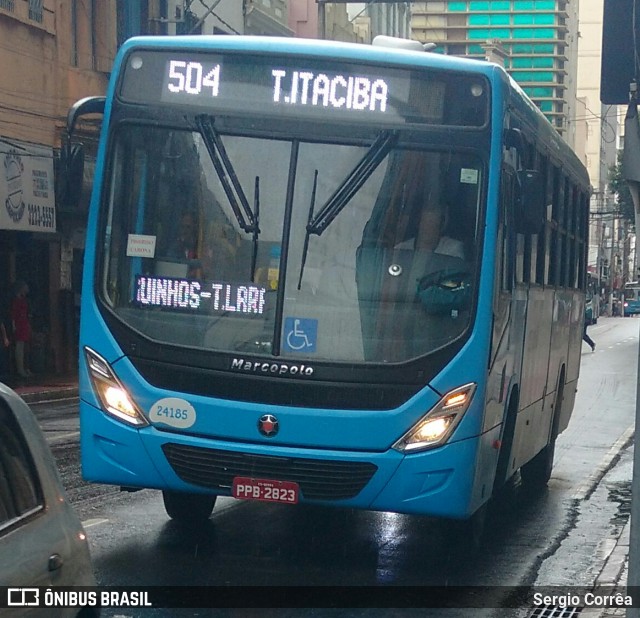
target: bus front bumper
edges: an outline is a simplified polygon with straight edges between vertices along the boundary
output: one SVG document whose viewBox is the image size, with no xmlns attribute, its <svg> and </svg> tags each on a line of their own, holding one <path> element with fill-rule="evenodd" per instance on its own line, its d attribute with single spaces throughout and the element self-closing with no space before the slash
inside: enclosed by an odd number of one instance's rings
<svg viewBox="0 0 640 618">
<path fill-rule="evenodd" d="M 232 442 L 162 431 L 152 426 L 140 430 L 123 425 L 82 400 L 80 410 L 80 424 L 93 429 L 81 432 L 81 457 L 84 480 L 128 487 L 163 489 L 230 496 L 234 476 L 279 480 L 296 480 L 300 486 L 300 501 L 334 506 L 452 518 L 465 518 L 473 512 L 471 505 L 479 438 L 453 442 L 432 450 L 406 455 L 392 449 L 382 452 L 363 452 L 285 447 Z M 335 495 L 348 493 L 350 487 L 353 495 Z M 356 477 L 362 480 L 359 488 Z M 300 469 L 307 471 L 300 477 Z"/>
</svg>

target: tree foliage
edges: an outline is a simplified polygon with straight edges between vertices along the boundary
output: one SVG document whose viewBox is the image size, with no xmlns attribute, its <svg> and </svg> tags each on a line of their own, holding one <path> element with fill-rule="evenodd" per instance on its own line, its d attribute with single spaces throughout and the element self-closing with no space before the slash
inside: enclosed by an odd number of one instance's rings
<svg viewBox="0 0 640 618">
<path fill-rule="evenodd" d="M 622 176 L 622 153 L 619 151 L 616 164 L 609 168 L 608 181 L 610 190 L 615 196 L 616 209 L 624 219 L 628 220 L 632 226 L 635 226 L 635 211 L 633 202 L 627 182 Z"/>
</svg>

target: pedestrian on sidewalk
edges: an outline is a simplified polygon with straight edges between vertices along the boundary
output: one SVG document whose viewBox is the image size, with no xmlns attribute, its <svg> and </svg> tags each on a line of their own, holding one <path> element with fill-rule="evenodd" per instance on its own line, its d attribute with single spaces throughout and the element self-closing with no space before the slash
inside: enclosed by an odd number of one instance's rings
<svg viewBox="0 0 640 618">
<path fill-rule="evenodd" d="M 582 338 L 591 348 L 593 353 L 595 350 L 596 346 L 595 342 L 591 339 L 587 332 L 587 323 L 586 318 L 583 323 L 583 333 Z"/>
<path fill-rule="evenodd" d="M 29 363 L 29 344 L 31 340 L 31 327 L 29 315 L 29 307 L 27 299 L 29 288 L 26 282 L 22 281 L 17 281 L 15 287 L 15 294 L 11 304 L 11 317 L 13 336 L 15 344 L 15 351 L 16 371 L 19 376 L 25 378 L 30 377 L 32 374 L 28 367 Z"/>
</svg>

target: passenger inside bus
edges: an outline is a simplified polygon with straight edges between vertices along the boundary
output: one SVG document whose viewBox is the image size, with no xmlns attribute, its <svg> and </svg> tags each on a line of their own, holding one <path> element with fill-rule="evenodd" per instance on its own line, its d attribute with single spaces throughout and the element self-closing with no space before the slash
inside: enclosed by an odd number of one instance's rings
<svg viewBox="0 0 640 618">
<path fill-rule="evenodd" d="M 460 163 L 454 166 L 451 157 L 439 152 L 402 152 L 390 167 L 395 173 L 386 187 L 384 181 L 371 219 L 365 228 L 358 258 L 357 280 L 361 304 L 363 335 L 367 356 L 390 360 L 407 358 L 440 347 L 460 334 L 468 322 L 471 303 L 472 268 L 468 260 L 472 254 L 477 202 L 477 182 L 473 186 L 473 196 L 467 196 L 462 185 Z"/>
</svg>

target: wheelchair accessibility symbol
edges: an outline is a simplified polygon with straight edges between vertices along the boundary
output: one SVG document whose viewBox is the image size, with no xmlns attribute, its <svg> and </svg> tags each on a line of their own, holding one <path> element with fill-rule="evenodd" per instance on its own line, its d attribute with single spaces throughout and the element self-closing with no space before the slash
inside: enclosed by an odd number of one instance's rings
<svg viewBox="0 0 640 618">
<path fill-rule="evenodd" d="M 283 345 L 284 351 L 291 352 L 303 352 L 310 353 L 316 351 L 317 334 L 318 320 L 314 319 L 295 318 L 287 317 L 284 323 L 284 333 L 285 333 Z"/>
</svg>

